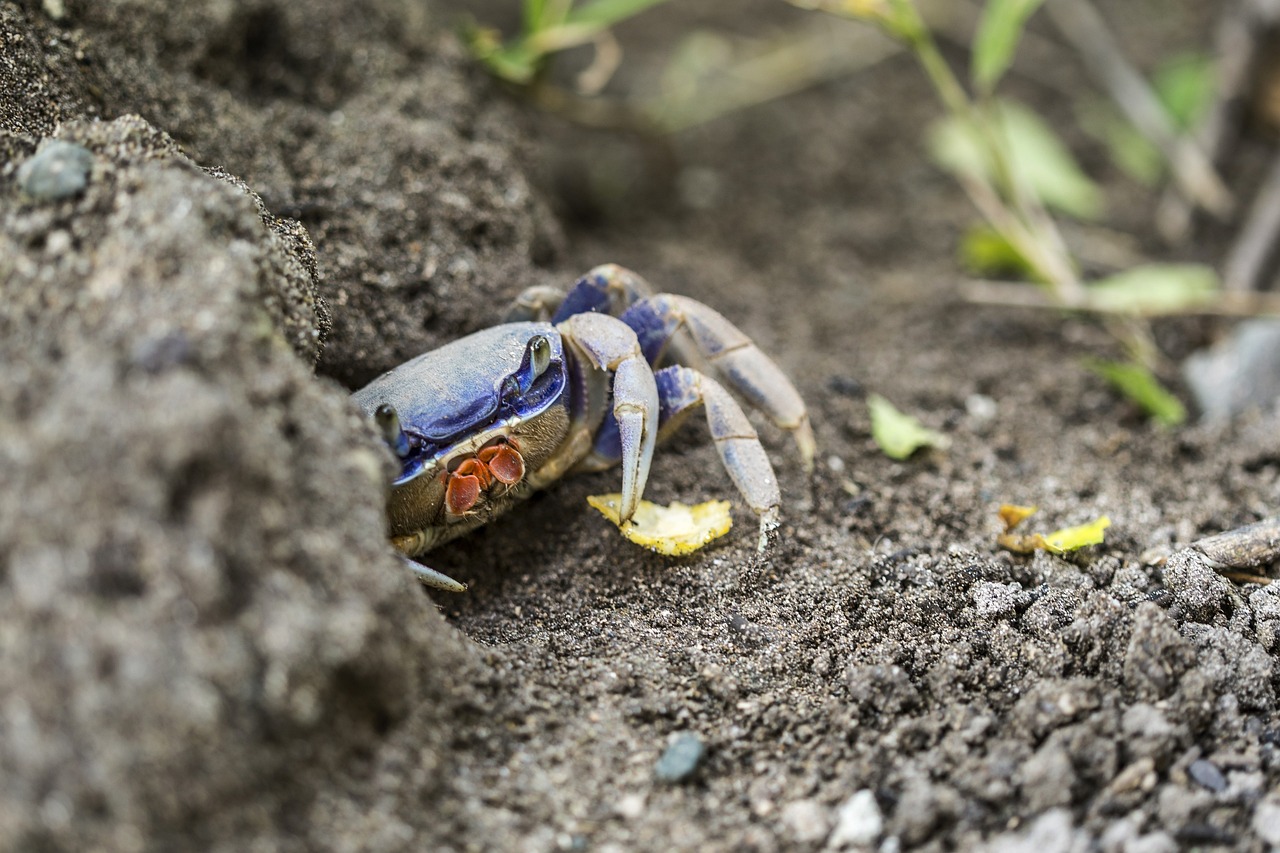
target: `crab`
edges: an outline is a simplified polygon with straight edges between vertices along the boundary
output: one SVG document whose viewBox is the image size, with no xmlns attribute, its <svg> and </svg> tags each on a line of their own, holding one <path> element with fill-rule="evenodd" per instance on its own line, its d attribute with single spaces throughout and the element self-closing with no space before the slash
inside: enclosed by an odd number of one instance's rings
<svg viewBox="0 0 1280 853">
<path fill-rule="evenodd" d="M 781 497 L 773 468 L 743 408 L 713 374 L 793 436 L 805 471 L 812 471 L 815 444 L 807 410 L 798 392 L 775 363 L 721 314 L 692 298 L 655 292 L 639 275 L 611 263 L 586 273 L 567 294 L 550 287 L 529 287 L 515 302 L 506 323 L 471 334 L 391 369 L 351 396 L 355 404 L 372 419 L 401 466 L 387 499 L 391 542 L 408 559 L 487 523 L 533 492 L 569 474 L 621 467 L 620 522 L 630 521 L 643 495 L 656 443 L 701 405 L 721 462 L 744 500 L 759 517 L 761 551 L 778 522 Z M 444 574 L 410 560 L 420 580 L 433 587 L 461 592 L 466 587 Z"/>
</svg>

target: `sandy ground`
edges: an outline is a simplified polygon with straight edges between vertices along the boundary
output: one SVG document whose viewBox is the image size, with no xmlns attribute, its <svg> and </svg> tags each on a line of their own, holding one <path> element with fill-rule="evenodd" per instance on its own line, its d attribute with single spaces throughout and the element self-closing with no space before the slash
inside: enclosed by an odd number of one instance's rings
<svg viewBox="0 0 1280 853">
<path fill-rule="evenodd" d="M 520 111 L 465 61 L 442 10 L 403 0 L 350 4 L 95 2 L 0 1 L 0 554 L 0 850 L 800 850 L 830 848 L 1163 851 L 1197 846 L 1257 850 L 1280 844 L 1280 723 L 1275 702 L 1280 600 L 1273 588 L 1231 585 L 1178 549 L 1199 537 L 1275 514 L 1280 501 L 1280 412 L 1264 408 L 1226 424 L 1157 430 L 1076 363 L 1083 356 L 1116 354 L 1106 334 L 1088 320 L 962 304 L 955 292 L 954 240 L 972 216 L 959 193 L 921 158 L 919 139 L 934 108 L 904 58 L 681 135 L 662 156 L 634 140 L 590 133 Z M 483 531 L 429 555 L 431 565 L 471 584 L 464 596 L 423 593 L 386 547 L 380 513 L 390 462 L 345 393 L 401 359 L 493 322 L 523 286 L 559 282 L 608 260 L 723 310 L 776 358 L 806 396 L 821 447 L 816 475 L 806 478 L 785 435 L 759 425 L 784 489 L 784 524 L 776 547 L 758 558 L 748 511 L 721 544 L 674 560 L 639 551 L 585 506 L 585 495 L 616 489 L 613 473 L 569 480 Z M 999 503 L 1038 503 L 1043 530 L 1109 515 L 1107 544 L 1071 559 L 1014 556 L 994 548 Z M 698 425 L 689 425 L 656 458 L 648 496 L 662 501 L 734 496 Z M 952 447 L 895 463 L 874 451 L 864 398 L 877 391 L 951 437 Z M 675 33 L 733 22 L 676 5 L 625 30 L 624 84 L 642 85 Z M 60 200 L 24 192 L 17 170 L 54 136 L 92 153 L 84 189 Z M 1128 42 L 1154 56 L 1202 37 L 1202 10 L 1153 17 L 1149 2 L 1112 10 Z M 1082 85 L 1078 69 L 1046 63 L 1017 93 L 1070 121 L 1058 92 Z M 1157 329 L 1168 351 L 1183 355 L 1221 327 L 1187 320 Z M 1115 220 L 1140 238 L 1151 199 L 1115 184 Z M 658 762 L 672 741 L 702 746 L 690 777 L 664 782 Z M 805 15 L 760 0 L 761 27 L 786 27 Z M 1095 150 L 1085 163 L 1113 180 Z"/>
</svg>

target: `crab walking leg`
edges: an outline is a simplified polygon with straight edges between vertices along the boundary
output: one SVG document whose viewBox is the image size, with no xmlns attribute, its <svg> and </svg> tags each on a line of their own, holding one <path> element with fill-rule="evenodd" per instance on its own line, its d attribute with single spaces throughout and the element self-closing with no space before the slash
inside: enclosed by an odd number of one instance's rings
<svg viewBox="0 0 1280 853">
<path fill-rule="evenodd" d="M 760 535 L 757 549 L 762 552 L 766 549 L 769 534 L 777 527 L 780 507 L 780 491 L 774 471 L 754 429 L 740 406 L 721 384 L 704 374 L 683 366 L 671 366 L 655 373 L 659 393 L 661 426 L 659 431 L 664 437 L 674 431 L 697 406 L 704 405 L 707 425 L 722 463 L 741 495 L 760 519 Z"/>
<path fill-rule="evenodd" d="M 633 303 L 653 292 L 650 286 L 636 274 L 616 264 L 606 264 L 594 268 L 578 279 L 567 292 L 554 286 L 536 285 L 526 288 L 507 309 L 506 322 L 527 321 L 549 321 L 557 324 L 576 314 L 587 313 L 602 313 L 618 317 Z"/>
<path fill-rule="evenodd" d="M 623 478 L 620 519 L 627 522 L 633 516 L 644 491 L 658 433 L 659 400 L 656 382 L 651 368 L 645 359 L 633 330 L 616 318 L 603 314 L 576 314 L 557 326 L 579 357 L 598 371 L 612 371 L 612 413 L 619 432 Z"/>
<path fill-rule="evenodd" d="M 812 472 L 816 446 L 806 407 L 798 392 L 780 368 L 754 344 L 752 340 L 716 311 L 695 300 L 672 294 L 661 294 L 639 300 L 624 312 L 621 319 L 635 330 L 645 355 L 651 364 L 656 364 L 675 335 L 683 328 L 689 332 L 698 350 L 717 370 L 731 387 L 740 393 L 754 406 L 762 411 L 778 426 L 791 432 L 798 448 L 805 470 Z"/>
<path fill-rule="evenodd" d="M 453 592 L 466 592 L 466 585 L 442 573 L 407 558 L 403 558 L 414 572 L 419 581 L 430 587 Z"/>
</svg>

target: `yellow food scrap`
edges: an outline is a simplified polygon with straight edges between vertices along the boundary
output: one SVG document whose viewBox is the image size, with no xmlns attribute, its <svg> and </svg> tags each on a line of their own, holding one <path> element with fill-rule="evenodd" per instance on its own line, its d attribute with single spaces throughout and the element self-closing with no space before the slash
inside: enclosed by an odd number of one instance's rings
<svg viewBox="0 0 1280 853">
<path fill-rule="evenodd" d="M 997 545 L 1014 553 L 1029 554 L 1040 548 L 1054 554 L 1061 555 L 1088 546 L 1104 543 L 1104 529 L 1110 526 L 1110 518 L 1103 516 L 1086 524 L 1055 531 L 1047 535 L 1014 533 L 1014 529 L 1026 518 L 1037 511 L 1036 507 L 1019 506 L 1005 504 L 1000 507 L 999 515 L 1006 528 L 997 538 Z"/>
<path fill-rule="evenodd" d="M 1006 532 L 1010 531 L 1028 517 L 1038 511 L 1038 507 L 1034 506 L 1023 506 L 1019 505 L 1003 504 L 999 509 L 999 517 L 1005 525 Z"/>
<path fill-rule="evenodd" d="M 1059 530 L 1044 536 L 1044 548 L 1052 553 L 1061 554 L 1088 546 L 1103 543 L 1104 539 L 1104 531 L 1111 523 L 1106 515 L 1086 524 Z"/>
<path fill-rule="evenodd" d="M 711 501 L 692 506 L 677 502 L 665 506 L 641 500 L 631 521 L 625 524 L 619 522 L 620 493 L 587 497 L 588 503 L 620 528 L 624 536 L 637 544 L 668 556 L 680 556 L 696 551 L 728 532 L 732 525 L 729 501 Z"/>
</svg>

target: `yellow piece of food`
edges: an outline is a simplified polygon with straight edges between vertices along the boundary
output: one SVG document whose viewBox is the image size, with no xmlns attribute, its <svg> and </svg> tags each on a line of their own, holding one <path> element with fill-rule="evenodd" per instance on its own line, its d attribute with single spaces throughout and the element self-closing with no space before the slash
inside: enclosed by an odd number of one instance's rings
<svg viewBox="0 0 1280 853">
<path fill-rule="evenodd" d="M 1044 537 L 1044 548 L 1052 553 L 1059 554 L 1080 549 L 1090 545 L 1101 544 L 1104 540 L 1104 530 L 1111 525 L 1108 516 L 1103 516 L 1090 523 L 1053 532 Z"/>
<path fill-rule="evenodd" d="M 1026 506 L 1007 504 L 1002 504 L 999 509 L 999 515 L 1006 528 L 1006 532 L 1010 531 L 1028 517 L 1038 511 L 1037 506 Z"/>
<path fill-rule="evenodd" d="M 732 525 L 729 501 L 711 501 L 692 506 L 677 502 L 665 506 L 641 500 L 631 521 L 622 525 L 619 520 L 620 493 L 587 497 L 588 503 L 620 528 L 624 536 L 637 544 L 668 556 L 684 555 L 699 549 L 728 532 Z"/>
</svg>

